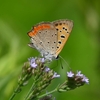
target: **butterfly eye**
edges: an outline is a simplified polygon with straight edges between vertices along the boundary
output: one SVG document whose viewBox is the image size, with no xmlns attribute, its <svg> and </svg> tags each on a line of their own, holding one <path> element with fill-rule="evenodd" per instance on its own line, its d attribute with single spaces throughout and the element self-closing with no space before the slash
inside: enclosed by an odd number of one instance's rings
<svg viewBox="0 0 100 100">
<path fill-rule="evenodd" d="M 59 59 L 59 55 L 55 58 L 58 59 Z"/>
</svg>

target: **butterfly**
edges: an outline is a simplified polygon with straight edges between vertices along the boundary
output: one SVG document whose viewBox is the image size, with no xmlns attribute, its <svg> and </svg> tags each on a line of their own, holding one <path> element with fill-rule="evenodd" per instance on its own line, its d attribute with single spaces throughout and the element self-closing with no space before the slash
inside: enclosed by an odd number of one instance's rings
<svg viewBox="0 0 100 100">
<path fill-rule="evenodd" d="M 66 42 L 67 41 L 70 34 L 72 30 L 73 26 L 73 21 L 71 20 L 65 19 L 61 19 L 63 20 L 58 20 L 51 22 L 43 22 L 39 23 L 33 27 L 31 31 L 29 32 L 28 33 L 29 38 L 30 36 L 31 42 L 30 44 L 29 42 L 29 46 L 33 48 L 34 48 L 39 51 L 42 56 L 43 57 L 48 60 L 52 61 L 53 59 L 57 59 L 59 55 L 59 54 L 62 50 Z"/>
</svg>

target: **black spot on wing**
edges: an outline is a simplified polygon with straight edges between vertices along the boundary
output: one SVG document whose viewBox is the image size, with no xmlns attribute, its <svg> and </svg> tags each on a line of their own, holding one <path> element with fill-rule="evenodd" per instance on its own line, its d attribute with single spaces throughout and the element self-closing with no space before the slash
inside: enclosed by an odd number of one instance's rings
<svg viewBox="0 0 100 100">
<path fill-rule="evenodd" d="M 61 35 L 61 38 L 65 38 L 65 36 L 63 35 Z"/>
</svg>

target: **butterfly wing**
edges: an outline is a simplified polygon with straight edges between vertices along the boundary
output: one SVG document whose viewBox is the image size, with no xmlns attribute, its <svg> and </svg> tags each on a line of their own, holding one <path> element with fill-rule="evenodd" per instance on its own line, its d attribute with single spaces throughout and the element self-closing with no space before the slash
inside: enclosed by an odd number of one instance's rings
<svg viewBox="0 0 100 100">
<path fill-rule="evenodd" d="M 31 42 L 33 42 L 29 44 L 30 46 L 37 49 L 41 54 L 43 56 L 47 59 L 52 60 L 54 58 L 56 58 L 55 55 L 57 43 L 57 32 L 53 24 L 51 23 L 41 23 L 37 25 L 32 29 L 33 30 L 28 33 L 28 34 L 31 38 Z"/>
<path fill-rule="evenodd" d="M 57 39 L 58 37 L 57 42 L 58 40 L 57 46 L 56 55 L 60 55 L 59 54 L 63 48 L 72 30 L 73 25 L 73 21 L 69 20 L 57 20 L 59 21 L 54 21 L 53 23 L 57 31 L 57 37 L 58 35 Z"/>
</svg>

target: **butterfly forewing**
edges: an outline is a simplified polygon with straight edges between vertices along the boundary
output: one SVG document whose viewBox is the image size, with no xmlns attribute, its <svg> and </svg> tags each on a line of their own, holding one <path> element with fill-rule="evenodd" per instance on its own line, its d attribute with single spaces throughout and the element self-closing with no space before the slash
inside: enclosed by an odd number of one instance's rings
<svg viewBox="0 0 100 100">
<path fill-rule="evenodd" d="M 58 37 L 57 42 L 57 46 L 56 55 L 60 55 L 59 54 L 63 48 L 69 36 L 73 26 L 73 22 L 69 20 L 57 20 L 59 21 L 55 21 L 54 24 L 57 31 Z"/>
</svg>

